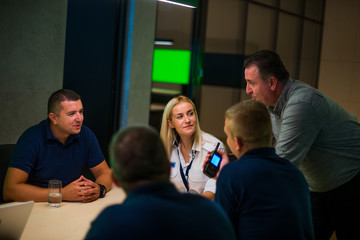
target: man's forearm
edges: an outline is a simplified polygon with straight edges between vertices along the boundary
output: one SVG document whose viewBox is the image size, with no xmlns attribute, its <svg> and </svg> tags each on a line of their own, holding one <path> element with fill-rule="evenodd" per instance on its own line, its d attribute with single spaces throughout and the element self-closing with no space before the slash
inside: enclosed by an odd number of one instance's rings
<svg viewBox="0 0 360 240">
<path fill-rule="evenodd" d="M 36 202 L 44 202 L 48 200 L 47 198 L 48 190 L 47 188 L 43 188 L 24 183 L 18 183 L 20 184 L 16 184 L 13 186 L 6 186 L 5 184 L 4 191 L 4 200 L 7 201 L 28 201 L 32 200 Z"/>
<path fill-rule="evenodd" d="M 105 172 L 104 173 L 97 177 L 95 182 L 98 184 L 101 184 L 105 186 L 108 192 L 111 188 L 112 184 L 111 174 L 111 170 L 109 170 Z"/>
</svg>

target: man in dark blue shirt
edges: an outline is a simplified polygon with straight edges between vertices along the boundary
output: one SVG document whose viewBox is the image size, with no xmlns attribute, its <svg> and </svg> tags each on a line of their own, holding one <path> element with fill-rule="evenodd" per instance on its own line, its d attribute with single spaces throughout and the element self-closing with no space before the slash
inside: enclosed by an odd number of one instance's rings
<svg viewBox="0 0 360 240">
<path fill-rule="evenodd" d="M 97 140 L 94 134 L 90 129 L 83 125 L 83 108 L 80 96 L 72 90 L 62 89 L 53 93 L 50 97 L 48 103 L 48 119 L 47 119 L 28 129 L 22 134 L 18 141 L 7 172 L 4 187 L 4 199 L 8 201 L 26 201 L 30 200 L 39 201 L 47 201 L 47 187 L 48 181 L 54 179 L 61 180 L 63 184 L 62 193 L 62 199 L 66 201 L 77 201 L 90 202 L 104 196 L 106 192 L 111 188 L 112 183 L 110 170 L 101 151 Z M 82 168 L 88 166 L 96 179 L 96 183 L 79 175 L 81 175 Z"/>
<path fill-rule="evenodd" d="M 133 240 L 142 239 L 170 239 L 175 240 L 194 239 L 231 240 L 235 239 L 235 233 L 228 218 L 220 206 L 201 196 L 187 193 L 179 193 L 169 181 L 170 171 L 170 164 L 163 144 L 158 133 L 155 129 L 144 126 L 132 126 L 124 129 L 114 136 L 110 149 L 110 162 L 113 170 L 114 182 L 122 187 L 128 195 L 123 204 L 110 206 L 103 211 L 92 224 L 91 228 L 85 239 L 129 239 Z"/>
<path fill-rule="evenodd" d="M 299 169 L 287 160 L 279 157 L 275 153 L 275 149 L 271 147 L 272 137 L 272 131 L 270 117 L 268 110 L 262 103 L 254 101 L 244 101 L 226 110 L 224 131 L 227 136 L 227 143 L 233 154 L 239 159 L 226 165 L 222 168 L 217 181 L 217 191 L 214 200 L 219 203 L 228 215 L 236 231 L 238 239 L 260 240 L 264 239 L 289 240 L 305 240 L 314 239 L 310 202 L 310 195 L 306 181 Z M 220 151 L 225 164 L 228 160 L 226 154 Z"/>
</svg>

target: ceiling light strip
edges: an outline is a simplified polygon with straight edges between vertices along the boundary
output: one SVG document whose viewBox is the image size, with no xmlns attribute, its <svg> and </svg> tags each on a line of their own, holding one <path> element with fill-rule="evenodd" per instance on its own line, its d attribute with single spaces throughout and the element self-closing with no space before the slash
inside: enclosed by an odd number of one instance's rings
<svg viewBox="0 0 360 240">
<path fill-rule="evenodd" d="M 189 5 L 176 2 L 167 0 L 158 0 L 158 1 L 167 3 L 181 6 L 191 8 L 196 8 L 196 7 Z"/>
</svg>

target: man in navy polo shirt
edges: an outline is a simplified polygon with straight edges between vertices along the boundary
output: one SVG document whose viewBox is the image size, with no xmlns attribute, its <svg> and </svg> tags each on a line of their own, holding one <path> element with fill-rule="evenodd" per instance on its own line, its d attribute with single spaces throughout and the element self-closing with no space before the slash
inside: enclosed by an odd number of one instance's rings
<svg viewBox="0 0 360 240">
<path fill-rule="evenodd" d="M 111 187 L 112 182 L 111 177 L 111 172 L 104 158 L 94 133 L 87 127 L 82 124 L 84 119 L 83 112 L 83 108 L 80 96 L 72 90 L 62 89 L 53 93 L 50 97 L 48 103 L 48 118 L 36 125 L 26 130 L 21 136 L 18 141 L 7 172 L 4 187 L 4 199 L 7 201 L 26 201 L 30 200 L 39 201 L 47 201 L 47 189 L 48 181 L 52 179 L 61 180 L 63 185 L 62 192 L 62 199 L 65 201 L 77 201 L 90 202 L 95 200 L 100 197 L 104 197 L 106 193 Z M 96 183 L 90 180 L 81 175 L 81 171 L 85 166 L 89 167 L 96 180 Z"/>
</svg>

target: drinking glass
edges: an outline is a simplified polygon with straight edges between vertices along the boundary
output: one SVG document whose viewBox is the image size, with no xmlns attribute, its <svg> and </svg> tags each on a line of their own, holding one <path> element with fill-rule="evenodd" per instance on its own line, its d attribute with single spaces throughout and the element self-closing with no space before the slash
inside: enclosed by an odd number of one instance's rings
<svg viewBox="0 0 360 240">
<path fill-rule="evenodd" d="M 61 180 L 50 180 L 48 186 L 48 201 L 49 207 L 53 208 L 57 208 L 61 206 L 62 198 L 61 187 L 62 189 L 62 184 Z"/>
</svg>

